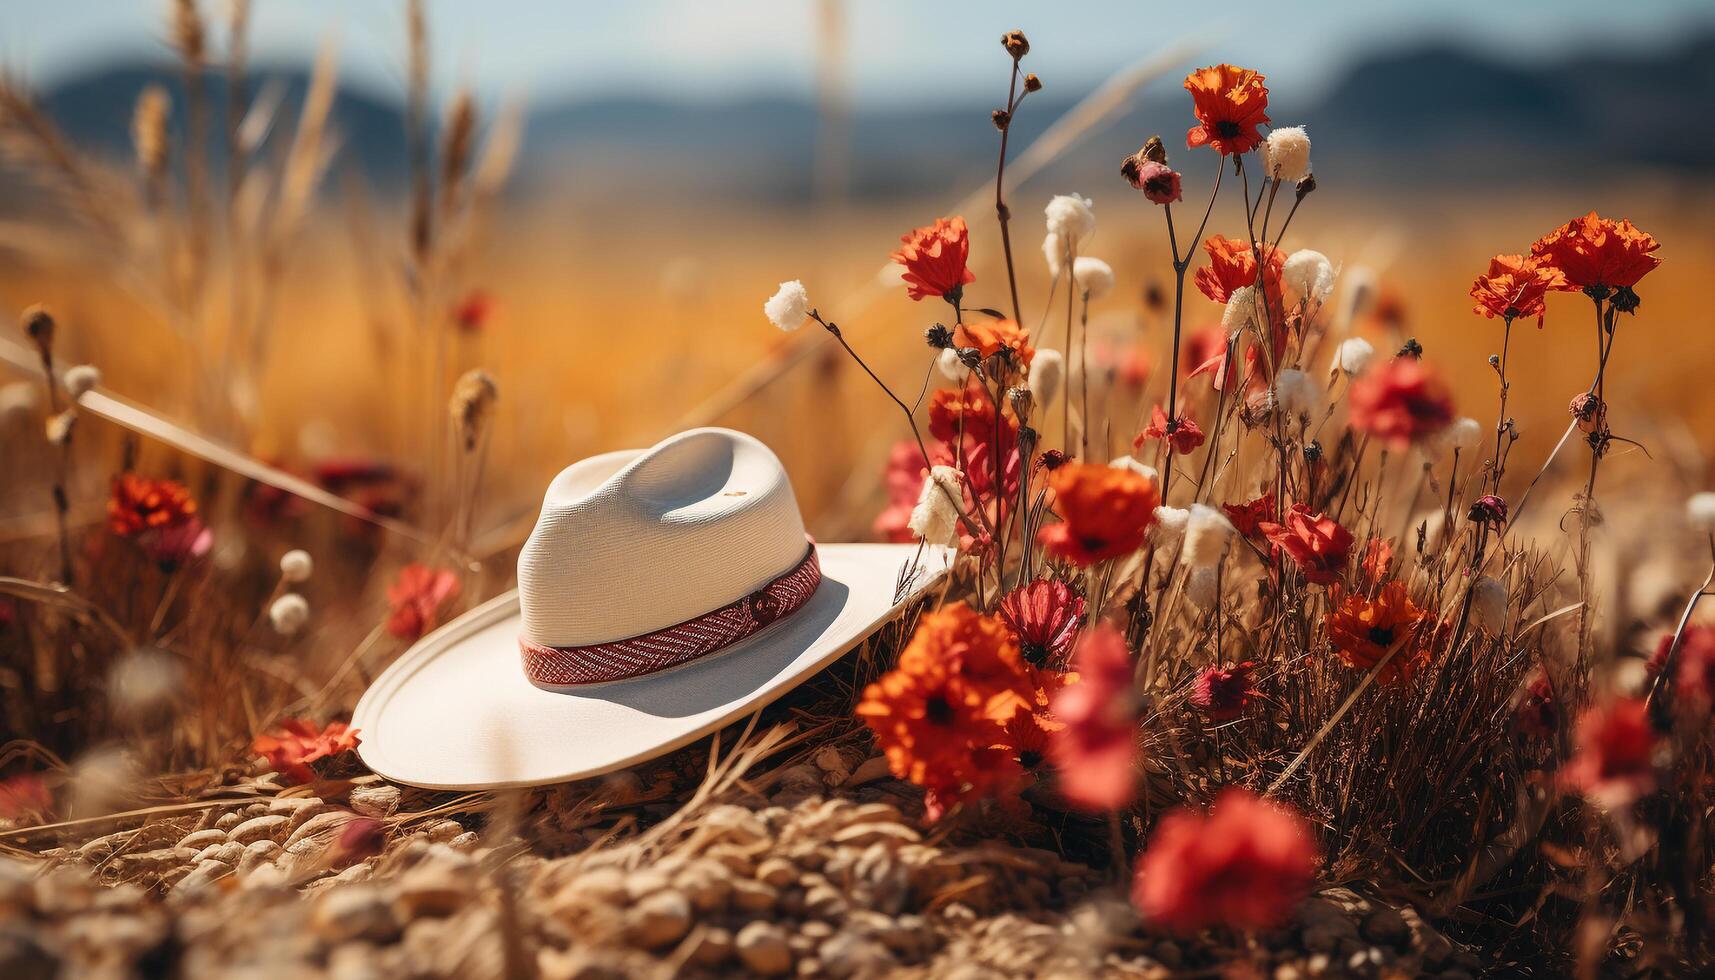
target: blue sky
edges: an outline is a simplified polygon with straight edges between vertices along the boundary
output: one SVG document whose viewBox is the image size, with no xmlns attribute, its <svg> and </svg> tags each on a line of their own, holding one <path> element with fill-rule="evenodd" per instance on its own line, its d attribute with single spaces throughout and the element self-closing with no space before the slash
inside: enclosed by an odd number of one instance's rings
<svg viewBox="0 0 1715 980">
<path fill-rule="evenodd" d="M 807 97 L 815 88 L 818 28 L 831 11 L 846 33 L 851 91 L 862 105 L 890 105 L 923 99 L 958 100 L 995 91 L 1005 77 L 996 39 L 1005 28 L 1024 27 L 1034 43 L 1028 66 L 1064 91 L 1082 91 L 1124 65 L 1176 39 L 1202 39 L 1208 60 L 1233 60 L 1265 70 L 1273 87 L 1312 92 L 1364 51 L 1429 38 L 1455 40 L 1525 61 L 1601 45 L 1635 49 L 1663 45 L 1692 28 L 1715 29 L 1715 5 L 1706 0 L 1430 0 L 1303 0 L 1295 2 L 1129 0 L 943 2 L 936 0 L 520 0 L 430 0 L 433 47 L 440 86 L 471 85 L 488 97 L 517 93 L 534 100 L 586 95 L 643 94 L 683 99 L 719 99 L 767 93 Z M 8 0 L 0 17 L 0 64 L 40 86 L 111 60 L 162 51 L 166 0 Z M 305 63 L 324 36 L 337 39 L 346 77 L 386 93 L 401 90 L 403 3 L 384 0 L 253 0 L 257 61 Z M 202 0 L 212 17 L 222 16 L 224 0 Z"/>
</svg>

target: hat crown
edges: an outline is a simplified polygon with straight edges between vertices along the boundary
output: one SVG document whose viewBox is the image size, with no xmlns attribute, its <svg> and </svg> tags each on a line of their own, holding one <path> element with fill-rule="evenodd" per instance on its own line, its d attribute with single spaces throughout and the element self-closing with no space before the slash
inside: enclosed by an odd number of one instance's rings
<svg viewBox="0 0 1715 980">
<path fill-rule="evenodd" d="M 789 479 L 776 455 L 753 437 L 728 429 L 706 428 L 681 433 L 641 453 L 629 451 L 593 457 L 566 468 L 550 483 L 538 522 L 519 558 L 518 575 L 523 637 L 545 647 L 575 647 L 609 643 L 677 625 L 749 596 L 803 561 L 807 547 L 803 524 Z"/>
</svg>

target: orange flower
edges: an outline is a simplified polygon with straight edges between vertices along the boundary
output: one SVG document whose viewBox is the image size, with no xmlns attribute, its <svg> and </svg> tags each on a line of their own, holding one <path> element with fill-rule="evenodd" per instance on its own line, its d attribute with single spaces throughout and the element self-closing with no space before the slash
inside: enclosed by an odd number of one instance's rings
<svg viewBox="0 0 1715 980">
<path fill-rule="evenodd" d="M 915 301 L 930 297 L 957 299 L 962 293 L 962 285 L 975 281 L 975 276 L 967 267 L 969 248 L 968 230 L 963 217 L 937 219 L 932 225 L 921 227 L 901 237 L 902 247 L 891 254 L 893 260 L 904 266 L 903 278 L 907 285 L 909 297 Z"/>
<path fill-rule="evenodd" d="M 1258 521 L 1256 529 L 1276 547 L 1282 549 L 1300 568 L 1312 584 L 1330 585 L 1337 581 L 1348 565 L 1353 536 L 1335 520 L 1322 514 L 1312 513 L 1306 505 L 1297 502 L 1284 516 L 1284 523 Z"/>
<path fill-rule="evenodd" d="M 311 721 L 300 719 L 286 719 L 278 730 L 256 736 L 252 744 L 252 752 L 267 758 L 271 768 L 297 783 L 311 782 L 316 776 L 308 764 L 324 758 L 333 757 L 356 748 L 360 742 L 357 730 L 351 729 L 344 722 L 331 722 L 319 732 Z"/>
<path fill-rule="evenodd" d="M 1031 711 L 1037 692 L 1010 631 L 998 618 L 979 614 L 960 601 L 923 617 L 894 669 L 867 687 L 855 712 L 875 734 L 894 774 L 932 791 L 936 804 L 984 796 L 1015 781 L 1017 775 L 1006 727 L 1020 710 Z"/>
<path fill-rule="evenodd" d="M 1211 145 L 1224 156 L 1248 152 L 1264 139 L 1256 127 L 1270 123 L 1266 114 L 1268 91 L 1263 83 L 1266 77 L 1253 70 L 1222 64 L 1193 71 L 1185 79 L 1184 86 L 1192 95 L 1199 124 L 1187 132 L 1187 148 Z"/>
<path fill-rule="evenodd" d="M 1603 290 L 1632 287 L 1661 262 L 1660 257 L 1654 254 L 1660 243 L 1625 220 L 1615 221 L 1600 217 L 1593 211 L 1583 217 L 1575 218 L 1533 244 L 1532 255 L 1542 258 L 1545 265 L 1558 271 L 1562 275 L 1555 288 L 1562 291 Z"/>
<path fill-rule="evenodd" d="M 1169 420 L 1161 406 L 1157 405 L 1153 408 L 1151 422 L 1134 440 L 1134 448 L 1141 448 L 1145 442 L 1158 439 L 1164 439 L 1170 442 L 1172 450 L 1182 455 L 1191 453 L 1204 442 L 1205 436 L 1199 426 L 1186 415 L 1172 421 L 1172 428 L 1169 432 Z"/>
<path fill-rule="evenodd" d="M 438 625 L 441 609 L 459 594 L 462 585 L 451 570 L 431 568 L 416 562 L 403 567 L 395 584 L 387 588 L 391 611 L 387 626 L 389 632 L 398 638 L 415 641 Z"/>
<path fill-rule="evenodd" d="M 1079 641 L 1073 658 L 1079 678 L 1052 696 L 1052 715 L 1065 726 L 1054 733 L 1051 746 L 1060 781 L 1058 788 L 1067 801 L 1081 808 L 1098 812 L 1114 810 L 1126 805 L 1135 797 L 1139 753 L 1136 721 L 1140 706 L 1133 686 L 1134 674 L 1132 654 L 1119 631 L 1106 623 L 1086 631 Z"/>
<path fill-rule="evenodd" d="M 1411 635 L 1425 614 L 1412 603 L 1404 583 L 1394 579 L 1382 587 L 1374 600 L 1356 592 L 1338 600 L 1325 619 L 1325 626 L 1330 640 L 1341 659 L 1354 668 L 1367 671 L 1372 668 L 1397 644 L 1403 644 L 1377 678 L 1384 683 L 1408 678 L 1430 658 L 1430 645 Z"/>
<path fill-rule="evenodd" d="M 1132 470 L 1093 464 L 1070 463 L 1054 471 L 1049 481 L 1062 522 L 1041 529 L 1038 540 L 1054 554 L 1083 566 L 1129 554 L 1141 547 L 1146 532 L 1161 501 L 1156 481 Z"/>
<path fill-rule="evenodd" d="M 1546 292 L 1557 288 L 1562 276 L 1558 270 L 1546 264 L 1536 256 L 1498 255 L 1491 258 L 1488 272 L 1476 278 L 1469 294 L 1477 301 L 1473 312 L 1491 318 L 1517 319 L 1535 316 L 1541 328 L 1546 306 L 1544 299 Z"/>
<path fill-rule="evenodd" d="M 991 357 L 1005 347 L 1014 351 L 1018 363 L 1028 367 L 1033 359 L 1035 351 L 1031 345 L 1029 331 L 1013 320 L 1001 318 L 957 325 L 954 334 L 955 347 L 977 349 L 983 358 Z"/>
<path fill-rule="evenodd" d="M 1252 931 L 1281 925 L 1313 883 L 1320 857 L 1306 821 L 1295 812 L 1279 808 L 1236 786 L 1222 791 L 1207 814 L 1183 808 L 1163 817 L 1137 864 L 1132 893 L 1133 903 L 1150 921 L 1187 935 L 1218 924 Z"/>
<path fill-rule="evenodd" d="M 1449 390 L 1436 374 L 1415 357 L 1402 357 L 1371 368 L 1352 382 L 1349 392 L 1349 422 L 1352 429 L 1373 435 L 1395 450 L 1404 450 L 1417 440 L 1441 430 L 1454 420 L 1454 408 Z"/>
<path fill-rule="evenodd" d="M 978 381 L 972 380 L 962 389 L 938 389 L 932 394 L 928 413 L 930 431 L 934 438 L 956 447 L 963 437 L 984 442 L 994 441 L 996 422 L 994 401 Z M 1010 445 L 1011 441 L 1005 436 L 1016 431 L 1016 421 L 1003 411 L 1003 441 Z"/>
<path fill-rule="evenodd" d="M 124 473 L 114 479 L 107 508 L 110 530 L 117 535 L 134 537 L 145 532 L 175 527 L 191 520 L 197 512 L 197 505 L 183 485 L 173 480 L 145 478 L 134 473 Z"/>
<path fill-rule="evenodd" d="M 1212 301 L 1225 304 L 1238 287 L 1257 285 L 1257 267 L 1255 254 L 1249 242 L 1237 240 L 1214 234 L 1204 241 L 1204 248 L 1208 255 L 1209 265 L 1198 270 L 1194 278 L 1195 285 Z M 1279 316 L 1283 310 L 1281 284 L 1284 256 L 1281 249 L 1271 249 L 1264 277 L 1265 295 L 1273 316 Z M 1224 350 L 1224 333 L 1221 338 Z"/>
<path fill-rule="evenodd" d="M 1606 707 L 1591 707 L 1580 719 L 1575 735 L 1576 749 L 1573 757 L 1560 772 L 1563 783 L 1596 805 L 1610 809 L 1627 806 L 1656 789 L 1657 781 L 1654 760 L 1656 733 L 1650 721 L 1647 703 L 1640 699 L 1622 699 Z"/>
</svg>

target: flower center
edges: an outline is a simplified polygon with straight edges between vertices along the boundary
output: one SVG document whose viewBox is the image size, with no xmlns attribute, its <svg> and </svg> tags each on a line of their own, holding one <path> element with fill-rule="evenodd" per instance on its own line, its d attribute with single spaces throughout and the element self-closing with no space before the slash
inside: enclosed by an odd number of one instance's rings
<svg viewBox="0 0 1715 980">
<path fill-rule="evenodd" d="M 1031 666 L 1042 667 L 1046 665 L 1049 655 L 1049 649 L 1044 645 L 1039 643 L 1026 641 L 1022 643 L 1020 649 L 1023 657 Z"/>
<path fill-rule="evenodd" d="M 1395 630 L 1391 627 L 1376 626 L 1369 629 L 1368 636 L 1369 641 L 1381 647 L 1392 646 Z"/>
<path fill-rule="evenodd" d="M 925 717 L 932 723 L 938 725 L 949 725 L 955 720 L 955 713 L 951 705 L 940 694 L 927 699 L 925 706 Z"/>
<path fill-rule="evenodd" d="M 1222 120 L 1214 123 L 1214 130 L 1217 136 L 1223 139 L 1233 139 L 1240 135 L 1241 127 L 1236 121 L 1228 120 Z"/>
</svg>

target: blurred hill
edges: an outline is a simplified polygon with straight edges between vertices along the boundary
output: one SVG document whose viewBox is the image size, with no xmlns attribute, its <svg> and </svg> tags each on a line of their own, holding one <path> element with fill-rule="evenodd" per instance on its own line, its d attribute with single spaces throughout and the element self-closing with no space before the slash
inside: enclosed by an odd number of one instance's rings
<svg viewBox="0 0 1715 980">
<path fill-rule="evenodd" d="M 1277 92 L 1271 115 L 1277 124 L 1306 123 L 1316 142 L 1319 177 L 1345 185 L 1466 182 L 1537 184 L 1587 178 L 1592 167 L 1651 167 L 1679 173 L 1706 172 L 1715 155 L 1715 127 L 1699 124 L 1715 101 L 1715 33 L 1685 39 L 1675 48 L 1631 55 L 1589 50 L 1555 62 L 1523 65 L 1439 43 L 1357 59 L 1317 101 L 1305 102 Z M 788 203 L 810 198 L 820 119 L 811 103 L 772 98 L 701 104 L 612 98 L 535 104 L 531 111 L 520 187 L 533 191 L 600 182 L 602 195 L 647 188 L 651 193 Z M 850 193 L 857 199 L 935 193 L 956 187 L 995 152 L 987 105 L 940 105 L 918 109 L 856 110 L 848 123 Z M 183 120 L 183 86 L 171 67 L 133 64 L 63 82 L 42 95 L 44 104 L 75 142 L 120 158 L 127 156 L 131 108 L 144 85 L 159 81 L 174 94 L 176 119 Z M 1067 179 L 1110 180 L 1119 159 L 1155 131 L 1173 140 L 1191 121 L 1182 91 L 1163 79 L 1146 87 L 1129 111 L 1086 139 L 1056 170 Z M 403 170 L 403 114 L 398 98 L 347 87 L 340 92 L 333 115 L 347 155 L 382 186 L 396 185 Z M 308 83 L 305 72 L 280 69 L 251 80 L 250 97 L 282 100 L 276 136 L 294 119 Z M 1020 114 L 1014 139 L 1034 137 L 1083 95 L 1056 91 L 1051 80 Z M 208 78 L 217 120 L 222 118 L 226 94 L 218 72 Z"/>
</svg>

